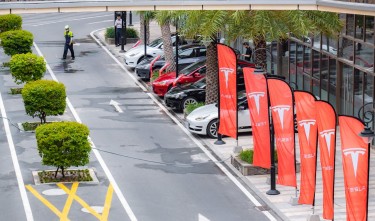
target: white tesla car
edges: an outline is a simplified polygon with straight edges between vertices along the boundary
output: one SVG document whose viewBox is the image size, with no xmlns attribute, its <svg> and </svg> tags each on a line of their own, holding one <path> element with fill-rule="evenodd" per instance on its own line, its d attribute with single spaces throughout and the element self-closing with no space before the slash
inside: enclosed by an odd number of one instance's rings
<svg viewBox="0 0 375 221">
<path fill-rule="evenodd" d="M 217 129 L 218 111 L 217 104 L 209 104 L 196 109 L 187 116 L 187 127 L 190 132 L 195 133 L 201 135 L 206 135 L 212 138 L 217 138 Z M 238 122 L 239 132 L 244 132 L 251 131 L 251 126 L 250 115 L 249 111 L 245 92 L 241 92 L 239 95 L 238 110 Z"/>
<path fill-rule="evenodd" d="M 139 45 L 136 47 L 129 50 L 123 55 L 124 61 L 126 66 L 130 68 L 135 68 L 138 63 L 145 57 L 156 57 L 156 56 L 165 54 L 164 53 L 163 48 L 163 41 L 161 37 L 160 37 L 151 42 L 150 44 L 146 46 L 146 56 L 145 56 L 144 51 L 144 45 Z M 176 37 L 177 36 L 171 36 L 172 44 L 175 45 Z M 186 44 L 186 41 L 182 41 L 182 44 Z"/>
</svg>

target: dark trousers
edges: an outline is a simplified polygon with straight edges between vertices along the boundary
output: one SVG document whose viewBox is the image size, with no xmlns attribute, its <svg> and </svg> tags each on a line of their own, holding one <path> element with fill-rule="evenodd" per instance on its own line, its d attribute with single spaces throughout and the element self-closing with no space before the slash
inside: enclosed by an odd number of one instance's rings
<svg viewBox="0 0 375 221">
<path fill-rule="evenodd" d="M 122 44 L 121 43 L 122 29 L 123 28 L 116 28 L 116 29 L 115 44 L 118 45 Z"/>
<path fill-rule="evenodd" d="M 75 58 L 74 53 L 73 44 L 65 44 L 64 49 L 64 51 L 63 58 L 66 59 L 67 54 L 69 48 L 71 55 L 72 56 L 70 57 Z"/>
</svg>

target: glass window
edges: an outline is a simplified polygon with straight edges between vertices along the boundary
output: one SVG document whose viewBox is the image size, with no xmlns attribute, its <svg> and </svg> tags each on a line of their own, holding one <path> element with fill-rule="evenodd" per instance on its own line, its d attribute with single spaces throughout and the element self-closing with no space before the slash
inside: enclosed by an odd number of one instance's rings
<svg viewBox="0 0 375 221">
<path fill-rule="evenodd" d="M 290 82 L 296 82 L 296 50 L 296 43 L 291 41 L 290 42 L 290 46 L 289 52 L 290 64 L 289 68 Z"/>
<path fill-rule="evenodd" d="M 313 79 L 312 82 L 312 92 L 317 98 L 318 96 L 320 100 L 320 85 L 319 80 Z"/>
<path fill-rule="evenodd" d="M 354 80 L 353 77 L 353 68 L 350 66 L 343 64 L 342 81 L 341 87 L 340 89 L 341 97 L 340 95 L 341 101 L 340 100 L 341 106 L 341 114 L 353 115 L 353 99 L 354 101 L 353 94 L 354 96 L 353 85 Z"/>
<path fill-rule="evenodd" d="M 374 76 L 370 74 L 366 74 L 365 72 L 365 79 L 364 77 L 365 82 L 364 86 L 365 86 L 364 100 L 364 104 L 366 104 L 374 101 Z M 367 111 L 375 109 L 374 105 L 368 105 L 365 107 L 365 111 Z M 372 127 L 373 132 L 374 130 L 374 122 L 369 123 L 369 127 Z"/>
<path fill-rule="evenodd" d="M 313 50 L 313 77 L 319 79 L 320 77 L 320 53 L 317 51 Z"/>
<path fill-rule="evenodd" d="M 358 42 L 356 45 L 355 58 L 355 64 L 359 65 L 368 69 L 369 70 L 373 70 L 374 54 L 374 50 L 373 46 L 370 46 L 366 44 L 362 44 Z"/>
<path fill-rule="evenodd" d="M 206 48 L 201 48 L 199 51 L 199 56 L 206 56 Z"/>
<path fill-rule="evenodd" d="M 365 34 L 366 32 L 365 37 L 365 41 L 368 42 L 374 43 L 374 17 L 372 16 L 365 16 L 365 28 L 366 26 Z"/>
<path fill-rule="evenodd" d="M 303 86 L 303 90 L 306 91 L 310 92 L 311 86 L 311 77 L 308 75 L 304 74 L 303 77 L 303 82 L 304 80 Z"/>
<path fill-rule="evenodd" d="M 311 54 L 311 49 L 308 47 L 304 46 L 305 50 L 304 48 L 304 56 L 303 69 L 304 73 L 310 74 L 311 70 L 311 60 L 310 62 Z"/>
<path fill-rule="evenodd" d="M 321 35 L 322 34 L 318 33 L 314 35 L 313 43 L 313 47 L 317 49 L 320 49 Z"/>
<path fill-rule="evenodd" d="M 329 97 L 328 99 L 331 104 L 336 108 L 336 80 L 337 82 L 336 73 L 336 60 L 331 58 L 329 60 Z"/>
<path fill-rule="evenodd" d="M 329 37 L 323 35 L 322 40 L 322 50 L 326 51 L 335 55 L 337 55 L 337 51 L 338 47 L 337 43 L 337 39 L 333 38 L 329 38 Z"/>
<path fill-rule="evenodd" d="M 321 97 L 319 97 L 323 100 L 328 101 L 328 80 L 329 76 L 328 69 L 328 59 L 329 59 L 326 54 L 321 54 L 321 79 L 321 91 L 320 93 Z"/>
<path fill-rule="evenodd" d="M 364 103 L 363 84 L 364 74 L 363 72 L 356 69 L 355 68 L 354 75 L 354 115 L 357 115 L 358 112 L 360 107 L 362 107 Z"/>
<path fill-rule="evenodd" d="M 355 15 L 355 24 L 356 22 L 355 31 L 355 37 L 359 39 L 363 39 L 364 35 L 364 16 L 362 15 Z"/>
<path fill-rule="evenodd" d="M 350 61 L 353 61 L 353 41 L 346 38 L 341 38 L 340 51 L 340 55 L 341 57 Z"/>
<path fill-rule="evenodd" d="M 297 44 L 297 76 L 297 82 L 298 88 L 303 88 L 303 53 L 304 49 L 303 45 Z"/>
<path fill-rule="evenodd" d="M 354 36 L 354 24 L 355 26 L 354 22 L 355 24 L 354 19 L 354 15 L 352 14 L 347 14 L 346 21 L 346 33 L 347 35 L 355 37 Z"/>
</svg>

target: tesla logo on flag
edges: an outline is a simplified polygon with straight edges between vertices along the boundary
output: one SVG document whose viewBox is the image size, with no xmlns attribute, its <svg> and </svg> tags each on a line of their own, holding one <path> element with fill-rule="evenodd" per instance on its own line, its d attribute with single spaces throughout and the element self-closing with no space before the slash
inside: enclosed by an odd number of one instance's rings
<svg viewBox="0 0 375 221">
<path fill-rule="evenodd" d="M 306 138 L 309 144 L 310 133 L 310 129 L 311 125 L 315 125 L 316 121 L 317 120 L 309 119 L 307 120 L 302 120 L 298 122 L 300 126 L 303 126 L 304 128 L 305 133 L 306 137 Z"/>
<path fill-rule="evenodd" d="M 228 88 L 229 73 L 230 74 L 231 74 L 235 71 L 234 70 L 230 68 L 227 68 L 223 67 L 225 68 L 220 68 L 220 71 L 224 73 L 226 85 L 226 88 Z"/>
<path fill-rule="evenodd" d="M 321 137 L 324 137 L 325 139 L 328 150 L 329 155 L 330 157 L 331 143 L 331 135 L 334 135 L 335 131 L 334 129 L 327 129 L 329 130 L 325 130 L 321 132 L 320 133 Z"/>
<path fill-rule="evenodd" d="M 366 149 L 364 148 L 349 148 L 344 150 L 343 151 L 344 155 L 346 156 L 350 155 L 352 160 L 352 163 L 354 171 L 355 176 L 356 178 L 358 164 L 358 160 L 359 154 L 364 155 L 366 153 Z"/>
<path fill-rule="evenodd" d="M 258 115 L 259 115 L 260 107 L 260 97 L 264 97 L 265 93 L 263 92 L 253 92 L 248 94 L 249 98 L 254 98 L 255 103 Z"/>
<path fill-rule="evenodd" d="M 288 105 L 280 105 L 276 106 L 270 108 L 279 114 L 278 115 L 281 123 L 282 130 L 284 126 L 284 115 L 285 111 L 288 111 L 292 108 Z"/>
</svg>

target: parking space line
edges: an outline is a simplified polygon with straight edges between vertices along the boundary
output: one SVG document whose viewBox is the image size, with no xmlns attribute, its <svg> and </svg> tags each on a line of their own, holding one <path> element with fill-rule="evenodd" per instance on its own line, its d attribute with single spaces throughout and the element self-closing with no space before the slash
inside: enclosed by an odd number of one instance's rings
<svg viewBox="0 0 375 221">
<path fill-rule="evenodd" d="M 65 220 L 64 221 L 68 219 L 68 215 L 72 204 L 74 199 L 74 197 L 76 194 L 76 193 L 78 186 L 79 183 L 78 182 L 74 182 L 70 191 L 70 193 L 63 209 L 62 216 L 60 219 L 61 221 Z"/>
<path fill-rule="evenodd" d="M 42 196 L 30 185 L 26 185 L 26 188 L 38 199 L 53 212 L 60 218 L 61 218 L 62 214 L 55 206 Z M 64 219 L 67 220 L 69 219 Z"/>
<path fill-rule="evenodd" d="M 73 197 L 73 199 L 77 202 L 99 220 L 101 219 L 101 215 L 98 213 L 93 209 L 83 200 L 81 198 L 74 194 Z M 70 196 L 71 192 L 64 184 L 60 183 L 56 184 L 64 191 L 68 194 L 69 194 Z"/>
<path fill-rule="evenodd" d="M 106 221 L 108 218 L 109 212 L 111 205 L 113 193 L 113 188 L 111 184 L 110 184 L 107 191 L 104 207 L 102 214 L 102 216 L 101 221 Z"/>
</svg>

